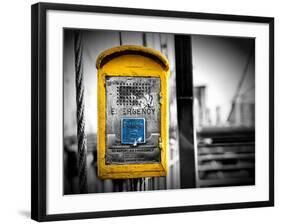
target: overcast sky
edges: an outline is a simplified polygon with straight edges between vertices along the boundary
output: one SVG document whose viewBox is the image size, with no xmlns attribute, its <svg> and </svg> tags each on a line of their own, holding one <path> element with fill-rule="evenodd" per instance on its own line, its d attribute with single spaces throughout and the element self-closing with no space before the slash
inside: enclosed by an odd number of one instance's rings
<svg viewBox="0 0 281 224">
<path fill-rule="evenodd" d="M 241 78 L 248 59 L 250 54 L 250 50 L 253 45 L 254 40 L 246 38 L 216 37 L 218 36 L 192 36 L 193 81 L 195 86 L 202 85 L 206 85 L 207 89 L 207 107 L 210 109 L 212 121 L 215 121 L 215 108 L 220 105 L 221 109 L 221 115 L 222 121 L 226 121 L 228 115 L 230 111 L 232 98 L 234 97 L 239 81 Z M 252 54 L 247 72 L 247 76 L 243 85 L 243 89 L 250 89 L 255 85 L 254 72 L 254 54 Z"/>
</svg>

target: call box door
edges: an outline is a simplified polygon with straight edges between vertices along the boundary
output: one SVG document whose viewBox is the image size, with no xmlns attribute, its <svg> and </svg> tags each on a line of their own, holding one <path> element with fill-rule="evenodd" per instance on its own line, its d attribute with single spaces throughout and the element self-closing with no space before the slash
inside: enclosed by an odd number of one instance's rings
<svg viewBox="0 0 281 224">
<path fill-rule="evenodd" d="M 160 163 L 161 157 L 159 143 L 161 139 L 160 132 L 160 104 L 161 100 L 160 95 L 160 78 L 144 77 L 132 77 L 120 76 L 122 77 L 108 75 L 105 82 L 106 96 L 106 137 L 105 162 L 107 165 L 114 164 L 135 164 L 156 163 Z"/>
</svg>

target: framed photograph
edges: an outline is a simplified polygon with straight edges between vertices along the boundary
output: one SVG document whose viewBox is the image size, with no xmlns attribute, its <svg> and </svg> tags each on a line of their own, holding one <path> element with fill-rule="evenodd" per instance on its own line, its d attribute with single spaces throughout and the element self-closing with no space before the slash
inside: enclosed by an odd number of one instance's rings
<svg viewBox="0 0 281 224">
<path fill-rule="evenodd" d="M 274 206 L 274 18 L 142 9 L 44 3 L 32 4 L 32 190 L 32 202 L 31 215 L 34 220 L 45 221 L 169 213 L 269 206 Z"/>
</svg>

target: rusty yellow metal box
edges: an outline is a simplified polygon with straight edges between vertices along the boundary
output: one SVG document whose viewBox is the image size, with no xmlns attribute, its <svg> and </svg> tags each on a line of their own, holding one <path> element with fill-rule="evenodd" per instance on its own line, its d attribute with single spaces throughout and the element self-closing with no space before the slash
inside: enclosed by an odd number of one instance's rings
<svg viewBox="0 0 281 224">
<path fill-rule="evenodd" d="M 98 162 L 98 176 L 103 179 L 137 178 L 144 177 L 163 176 L 167 175 L 168 128 L 168 86 L 169 64 L 166 58 L 159 52 L 153 49 L 140 46 L 128 45 L 109 49 L 101 53 L 98 57 L 96 62 L 96 66 L 98 70 L 98 135 L 97 140 Z"/>
</svg>

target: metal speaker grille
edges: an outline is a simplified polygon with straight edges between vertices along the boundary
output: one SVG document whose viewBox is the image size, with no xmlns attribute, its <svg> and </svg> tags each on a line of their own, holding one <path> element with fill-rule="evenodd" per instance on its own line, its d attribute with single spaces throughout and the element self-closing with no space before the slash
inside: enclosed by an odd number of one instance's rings
<svg viewBox="0 0 281 224">
<path fill-rule="evenodd" d="M 150 93 L 151 89 L 151 84 L 149 83 L 142 83 L 135 82 L 131 83 L 122 83 L 118 86 L 117 87 L 117 98 L 116 105 L 127 106 L 141 106 L 140 101 L 140 100 L 146 93 Z"/>
</svg>

